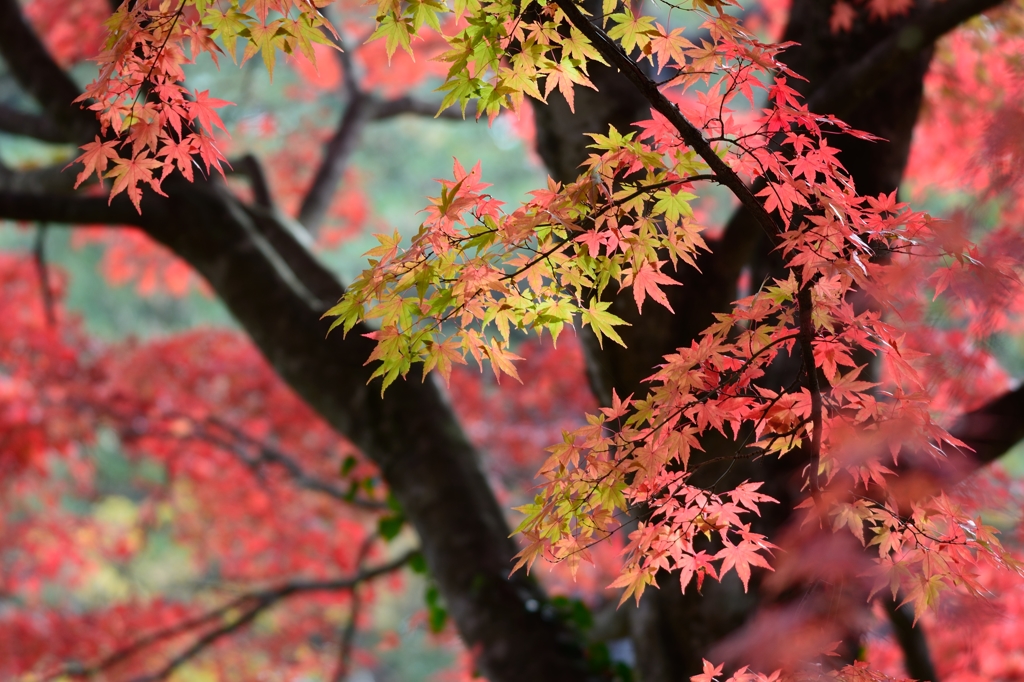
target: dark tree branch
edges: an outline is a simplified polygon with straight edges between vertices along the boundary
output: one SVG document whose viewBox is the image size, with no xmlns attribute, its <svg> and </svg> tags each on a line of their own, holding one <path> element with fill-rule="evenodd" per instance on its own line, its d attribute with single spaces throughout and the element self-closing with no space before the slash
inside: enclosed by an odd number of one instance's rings
<svg viewBox="0 0 1024 682">
<path fill-rule="evenodd" d="M 347 100 L 346 108 L 333 135 L 325 145 L 321 162 L 301 203 L 297 219 L 310 233 L 315 234 L 321 227 L 349 160 L 358 143 L 365 124 L 372 120 L 382 120 L 405 114 L 436 116 L 439 107 L 415 98 L 407 96 L 386 100 L 380 98 L 364 89 L 356 72 L 356 64 L 343 36 L 336 36 L 325 30 L 325 35 L 339 48 L 337 53 L 343 76 L 342 88 Z M 438 116 L 446 118 L 457 118 L 450 108 Z"/>
<path fill-rule="evenodd" d="M 232 600 L 218 608 L 143 636 L 128 645 L 109 654 L 92 665 L 84 666 L 76 664 L 67 665 L 42 677 L 42 682 L 66 677 L 77 678 L 88 678 L 116 666 L 146 648 L 186 633 L 218 620 L 245 603 L 247 595 Z"/>
<path fill-rule="evenodd" d="M 395 571 L 405 566 L 419 550 L 412 550 L 385 564 L 371 569 L 361 570 L 353 577 L 329 581 L 294 581 L 266 590 L 250 593 L 233 601 L 238 604 L 240 599 L 252 605 L 236 619 L 203 635 L 189 647 L 169 661 L 164 667 L 153 673 L 137 679 L 136 682 L 159 682 L 168 678 L 181 666 L 197 656 L 217 641 L 242 629 L 251 623 L 260 614 L 280 601 L 299 594 L 318 592 L 354 591 L 359 584 Z"/>
<path fill-rule="evenodd" d="M 65 225 L 75 224 L 82 225 L 119 225 L 142 226 L 144 221 L 125 196 L 119 196 L 109 203 L 105 197 L 93 196 L 46 194 L 22 191 L 7 191 L 0 182 L 0 218 L 11 220 L 51 223 Z"/>
<path fill-rule="evenodd" d="M 407 96 L 384 101 L 374 95 L 363 92 L 356 85 L 346 87 L 350 92 L 348 103 L 337 128 L 325 146 L 322 160 L 302 201 L 297 218 L 314 235 L 323 223 L 349 160 L 358 143 L 360 135 L 367 122 L 374 120 L 383 120 L 405 114 L 438 117 L 453 120 L 461 120 L 462 116 L 457 108 L 449 108 L 437 114 L 439 105 Z M 467 107 L 467 116 L 476 111 Z M 344 72 L 349 73 L 350 65 Z"/>
<path fill-rule="evenodd" d="M 219 607 L 207 612 L 145 635 L 89 666 L 71 665 L 44 676 L 44 681 L 67 676 L 74 678 L 90 678 L 122 663 L 145 649 L 223 619 L 235 610 L 244 609 L 242 614 L 229 622 L 203 635 L 187 649 L 175 657 L 157 672 L 143 677 L 139 681 L 153 682 L 167 678 L 173 671 L 223 637 L 240 630 L 262 612 L 281 601 L 293 596 L 318 592 L 337 592 L 354 590 L 358 585 L 398 570 L 406 565 L 419 550 L 410 550 L 393 560 L 369 569 L 359 569 L 353 576 L 331 580 L 311 581 L 298 580 L 286 582 L 270 588 L 243 593 Z"/>
<path fill-rule="evenodd" d="M 1011 391 L 962 416 L 949 431 L 952 435 L 965 443 L 973 452 L 965 453 L 974 468 L 993 462 L 1005 454 L 1018 443 L 1024 439 L 1024 384 Z M 947 455 L 954 456 L 949 452 L 951 448 L 947 448 Z"/>
<path fill-rule="evenodd" d="M 241 175 L 248 179 L 255 204 L 271 210 L 275 207 L 271 190 L 261 163 L 254 154 L 249 153 L 230 162 L 231 173 Z"/>
<path fill-rule="evenodd" d="M 49 118 L 43 115 L 27 113 L 6 105 L 0 104 L 0 131 L 15 135 L 28 137 L 45 142 L 58 143 L 75 143 L 80 141 L 76 136 L 67 134 L 68 132 Z"/>
<path fill-rule="evenodd" d="M 216 427 L 228 432 L 234 438 L 257 450 L 259 455 L 254 457 L 245 451 L 244 447 L 221 438 L 201 428 L 199 424 L 200 430 L 197 435 L 233 454 L 248 466 L 255 467 L 265 464 L 275 464 L 282 468 L 298 487 L 322 494 L 338 501 L 371 510 L 380 510 L 387 509 L 387 504 L 353 497 L 341 488 L 331 482 L 309 475 L 295 458 L 264 442 L 253 438 L 236 428 L 214 417 L 210 420 Z"/>
<path fill-rule="evenodd" d="M 454 105 L 439 111 L 441 103 L 424 100 L 406 95 L 388 100 L 378 100 L 375 105 L 372 116 L 373 120 L 383 120 L 406 114 L 449 120 L 462 120 L 476 117 L 476 106 L 474 101 L 467 105 L 465 117 L 458 106 Z"/>
<path fill-rule="evenodd" d="M 35 264 L 40 285 L 41 297 L 48 326 L 52 328 L 56 326 L 55 302 L 49 279 L 49 270 L 46 257 L 45 242 L 47 227 L 46 223 L 40 223 L 36 229 L 36 237 L 33 251 Z"/>
<path fill-rule="evenodd" d="M 260 614 L 283 599 L 303 593 L 330 591 L 354 591 L 360 583 L 392 572 L 404 566 L 418 551 L 412 551 L 382 566 L 360 572 L 352 578 L 332 581 L 314 582 L 291 582 L 272 589 L 246 595 L 244 600 L 253 604 L 241 616 L 231 622 L 213 630 L 200 637 L 195 643 L 168 662 L 163 668 L 152 674 L 139 678 L 138 682 L 159 682 L 166 679 L 183 664 L 196 657 L 217 641 L 240 630 L 249 624 Z"/>
<path fill-rule="evenodd" d="M 808 100 L 808 107 L 811 112 L 828 113 L 842 117 L 866 100 L 891 76 L 944 35 L 971 18 L 1006 2 L 1008 0 L 945 0 L 941 2 L 917 2 L 918 8 L 904 25 L 870 50 L 857 62 L 836 71 L 823 83 L 812 91 Z"/>
<path fill-rule="evenodd" d="M 827 515 L 822 504 L 819 481 L 821 438 L 823 424 L 822 399 L 813 351 L 813 342 L 815 337 L 813 321 L 812 282 L 803 282 L 798 295 L 798 312 L 800 329 L 799 340 L 806 383 L 811 399 L 811 409 L 812 431 L 810 442 L 807 447 L 809 457 L 808 472 L 809 489 L 817 509 L 823 521 L 827 521 Z"/>
<path fill-rule="evenodd" d="M 65 166 L 61 164 L 40 167 L 22 170 L 15 170 L 0 164 L 0 191 L 15 193 L 66 195 L 72 194 L 75 177 L 75 173 L 69 170 L 65 173 Z M 89 183 L 90 187 L 96 183 Z"/>
<path fill-rule="evenodd" d="M 680 111 L 660 90 L 657 84 L 600 28 L 589 21 L 576 5 L 574 0 L 555 0 L 555 4 L 564 12 L 570 23 L 583 33 L 602 57 L 620 70 L 654 109 L 663 115 L 677 130 L 685 143 L 698 154 L 716 176 L 716 181 L 728 188 L 771 239 L 783 230 L 767 211 L 735 171 L 719 156 L 700 130 L 689 121 Z"/>
<path fill-rule="evenodd" d="M 354 586 L 351 591 L 350 598 L 350 614 L 339 643 L 338 661 L 331 679 L 335 682 L 344 682 L 351 671 L 351 657 L 354 645 L 355 636 L 358 628 L 358 619 L 361 613 L 362 601 L 359 586 Z M 375 535 L 371 535 L 363 543 L 357 556 L 356 566 L 360 570 L 375 540 L 377 539 Z"/>
<path fill-rule="evenodd" d="M 898 601 L 886 598 L 881 600 L 888 616 L 898 643 L 903 653 L 906 671 L 910 677 L 921 682 L 939 682 L 930 653 L 923 627 L 919 620 L 915 625 L 914 608 L 908 604 L 899 605 Z"/>
<path fill-rule="evenodd" d="M 67 139 L 81 143 L 91 140 L 99 131 L 99 125 L 93 113 L 72 102 L 81 94 L 79 87 L 55 61 L 29 24 L 25 20 L 17 0 L 0 0 L 0 54 L 23 89 L 41 105 L 48 119 L 58 126 Z"/>
<path fill-rule="evenodd" d="M 372 98 L 360 92 L 350 98 L 336 130 L 325 146 L 322 160 L 302 201 L 297 218 L 311 233 L 315 233 L 321 227 L 349 159 L 356 146 L 360 134 L 366 122 L 372 114 L 373 106 Z"/>
</svg>

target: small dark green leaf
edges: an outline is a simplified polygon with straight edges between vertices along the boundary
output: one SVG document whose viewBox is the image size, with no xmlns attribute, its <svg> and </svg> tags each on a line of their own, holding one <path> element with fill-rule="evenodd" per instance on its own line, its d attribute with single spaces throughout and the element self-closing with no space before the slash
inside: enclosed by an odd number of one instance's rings
<svg viewBox="0 0 1024 682">
<path fill-rule="evenodd" d="M 397 514 L 380 518 L 378 525 L 378 531 L 381 537 L 389 541 L 393 539 L 400 533 L 405 522 L 404 516 Z"/>
<path fill-rule="evenodd" d="M 409 568 L 416 573 L 425 575 L 427 572 L 427 567 L 425 559 L 422 553 L 416 553 L 409 558 Z"/>
<path fill-rule="evenodd" d="M 425 599 L 428 613 L 428 625 L 432 633 L 438 633 L 442 631 L 447 621 L 448 614 L 442 603 L 440 592 L 435 585 L 431 584 L 427 588 L 425 595 Z"/>
</svg>

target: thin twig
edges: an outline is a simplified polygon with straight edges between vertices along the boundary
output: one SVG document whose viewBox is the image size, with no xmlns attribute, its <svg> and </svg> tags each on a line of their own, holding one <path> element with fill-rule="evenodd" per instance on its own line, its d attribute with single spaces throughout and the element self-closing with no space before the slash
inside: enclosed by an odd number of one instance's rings
<svg viewBox="0 0 1024 682">
<path fill-rule="evenodd" d="M 44 681 L 63 677 L 90 678 L 122 662 L 151 646 L 225 617 L 232 611 L 242 609 L 241 615 L 201 636 L 157 671 L 135 679 L 135 682 L 158 682 L 167 678 L 180 667 L 219 640 L 244 628 L 264 611 L 281 601 L 296 595 L 323 592 L 350 591 L 362 583 L 393 572 L 405 566 L 419 550 L 411 550 L 392 560 L 372 568 L 358 571 L 352 576 L 333 580 L 315 581 L 294 580 L 269 588 L 245 593 L 206 613 L 143 637 L 89 666 L 68 666 L 42 677 Z"/>
<path fill-rule="evenodd" d="M 350 614 L 339 643 L 338 661 L 332 678 L 333 682 L 344 682 L 351 670 L 351 657 L 362 604 L 360 589 L 356 586 L 351 590 L 350 601 Z M 363 563 L 378 535 L 374 534 L 365 539 L 357 556 L 357 569 L 361 570 Z"/>
<path fill-rule="evenodd" d="M 45 241 L 48 225 L 44 223 L 38 223 L 36 230 L 36 234 L 33 251 L 35 265 L 37 272 L 47 325 L 53 329 L 56 325 L 55 302 L 53 292 L 50 286 L 48 265 L 46 260 Z"/>
<path fill-rule="evenodd" d="M 744 207 L 748 209 L 768 236 L 776 241 L 783 228 L 768 212 L 739 175 L 719 156 L 700 130 L 683 115 L 677 106 L 660 91 L 656 83 L 641 70 L 636 62 L 627 55 L 618 44 L 600 28 L 588 20 L 572 0 L 555 0 L 555 4 L 562 10 L 572 25 L 583 33 L 602 57 L 622 72 L 654 109 L 666 117 L 679 133 L 685 143 L 697 153 L 715 174 L 719 183 L 729 188 Z"/>
<path fill-rule="evenodd" d="M 802 285 L 798 295 L 798 307 L 800 328 L 799 338 L 807 386 L 811 397 L 811 411 L 812 431 L 809 449 L 809 489 L 820 515 L 824 513 L 819 482 L 819 476 L 822 424 L 822 399 L 813 352 L 814 329 L 812 317 L 813 309 L 812 284 L 809 282 Z"/>
</svg>

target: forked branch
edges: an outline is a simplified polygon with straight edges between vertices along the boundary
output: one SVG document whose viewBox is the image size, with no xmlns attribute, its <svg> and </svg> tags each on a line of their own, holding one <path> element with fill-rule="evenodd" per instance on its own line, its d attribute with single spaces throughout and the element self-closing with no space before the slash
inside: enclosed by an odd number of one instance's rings
<svg viewBox="0 0 1024 682">
<path fill-rule="evenodd" d="M 179 668 L 221 639 L 245 628 L 262 613 L 281 601 L 294 596 L 316 592 L 337 592 L 350 591 L 363 583 L 403 568 L 419 550 L 411 550 L 388 562 L 375 567 L 359 571 L 351 577 L 321 581 L 291 581 L 269 588 L 245 593 L 217 608 L 195 617 L 147 635 L 105 657 L 96 663 L 88 666 L 68 666 L 43 677 L 44 681 L 64 677 L 88 679 L 114 667 L 150 647 L 224 619 L 234 611 L 240 611 L 239 615 L 200 636 L 188 647 L 155 672 L 136 678 L 135 682 L 158 682 L 166 679 Z"/>
<path fill-rule="evenodd" d="M 924 2 L 918 0 L 916 10 L 902 27 L 869 51 L 857 62 L 835 72 L 820 86 L 813 90 L 808 99 L 808 106 L 811 111 L 843 117 L 869 97 L 897 71 L 916 55 L 933 45 L 941 37 L 973 17 L 1006 2 L 1006 0 L 945 0 L 941 2 Z"/>
<path fill-rule="evenodd" d="M 656 82 L 647 76 L 639 67 L 606 32 L 588 20 L 572 0 L 555 0 L 555 4 L 564 12 L 570 23 L 584 34 L 603 58 L 621 71 L 654 109 L 663 115 L 677 130 L 685 143 L 695 151 L 714 173 L 719 183 L 727 187 L 747 210 L 751 213 L 767 235 L 773 238 L 782 231 L 782 226 L 768 213 L 743 180 L 725 161 L 721 159 L 701 131 L 682 114 L 678 107 L 661 92 Z"/>
</svg>

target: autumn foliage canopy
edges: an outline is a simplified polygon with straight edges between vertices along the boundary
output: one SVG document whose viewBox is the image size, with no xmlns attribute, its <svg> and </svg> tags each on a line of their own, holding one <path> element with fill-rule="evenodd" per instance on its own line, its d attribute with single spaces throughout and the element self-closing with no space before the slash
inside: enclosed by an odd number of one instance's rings
<svg viewBox="0 0 1024 682">
<path fill-rule="evenodd" d="M 529 656 L 553 679 L 756 681 L 828 679 L 1022 680 L 1020 483 L 1009 463 L 988 466 L 1024 437 L 1020 349 L 1024 239 L 1024 3 L 959 0 L 766 1 L 384 0 L 374 3 L 291 0 L 127 0 L 113 9 L 98 0 L 4 0 L 27 24 L 0 30 L 8 70 L 25 70 L 20 34 L 57 70 L 90 60 L 92 81 L 63 109 L 28 77 L 16 79 L 41 105 L 40 122 L 75 132 L 33 135 L 0 107 L 0 131 L 79 147 L 57 160 L 59 189 L 25 190 L 18 178 L 41 170 L 0 166 L 0 216 L 44 232 L 46 224 L 135 225 L 139 232 L 92 228 L 74 234 L 78 248 L 100 248 L 107 279 L 161 295 L 220 297 L 242 328 L 201 328 L 149 338 L 100 339 L 61 301 L 74 282 L 46 262 L 42 248 L 0 256 L 0 505 L 0 672 L 11 679 L 361 679 L 360 670 L 387 677 L 388 653 L 428 630 L 423 649 L 447 655 L 434 678 L 526 679 Z M 350 150 L 374 121 L 419 114 L 514 128 L 536 147 L 552 175 L 517 199 L 488 184 L 488 164 L 461 157 L 421 205 L 412 233 L 374 216 Z M 258 57 L 271 77 L 293 79 L 291 97 L 341 93 L 347 104 L 335 133 L 309 125 L 260 162 L 230 139 L 269 137 L 274 123 L 225 124 L 232 102 L 209 86 L 203 70 L 229 72 Z M 637 116 L 588 130 L 572 175 L 554 170 L 551 116 L 586 121 L 611 78 L 636 102 Z M 676 607 L 699 637 L 679 642 L 686 660 L 665 673 L 645 647 L 672 629 L 643 625 L 643 614 Z M 920 62 L 900 125 L 872 129 L 857 107 Z M 330 252 L 367 228 L 376 240 L 344 290 L 312 254 Z M 462 520 L 485 527 L 499 561 L 479 570 L 443 548 Z M 396 630 L 373 607 L 417 585 L 412 620 Z M 860 159 L 902 144 L 894 171 L 880 181 Z M 802 74 L 813 48 L 861 57 Z M 467 473 L 427 459 L 435 447 L 463 453 Z M 483 499 L 481 510 L 436 511 L 455 499 Z M 817 20 L 818 42 L 786 38 Z M 402 455 L 437 474 L 435 488 Z M 624 357 L 650 360 L 630 376 Z"/>
</svg>

